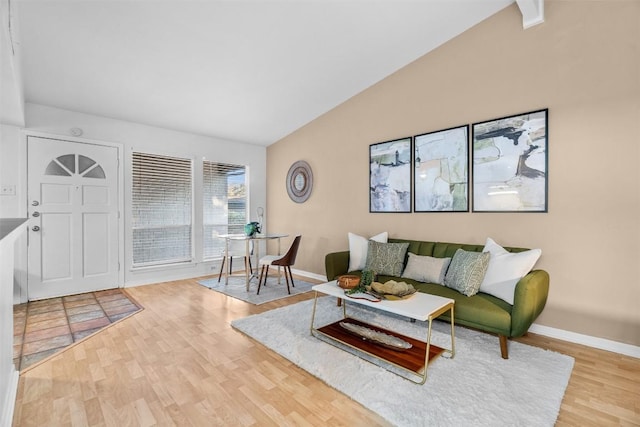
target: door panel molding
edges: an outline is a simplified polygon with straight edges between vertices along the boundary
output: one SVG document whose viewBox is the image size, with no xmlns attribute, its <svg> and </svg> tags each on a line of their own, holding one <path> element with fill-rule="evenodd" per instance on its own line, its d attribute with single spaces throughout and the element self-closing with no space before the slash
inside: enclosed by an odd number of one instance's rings
<svg viewBox="0 0 640 427">
<path fill-rule="evenodd" d="M 68 267 L 57 266 L 58 272 L 47 266 L 54 275 L 46 281 L 63 282 L 61 278 L 53 278 L 68 268 L 75 278 L 86 279 L 103 289 L 124 286 L 124 272 L 120 270 L 124 257 L 124 235 L 122 211 L 124 203 L 122 158 L 123 144 L 106 143 L 72 138 L 65 138 L 26 131 L 25 136 L 27 171 L 27 207 L 30 220 L 27 278 L 28 301 L 84 291 L 80 288 L 35 291 L 32 285 L 45 265 L 34 265 L 32 251 L 40 243 L 34 237 L 32 229 L 39 222 L 44 221 L 44 212 L 38 219 L 32 216 L 35 210 L 44 206 L 32 207 L 32 172 L 39 167 L 45 172 L 52 162 L 70 173 L 63 176 L 58 174 L 46 176 L 47 184 L 39 189 L 44 201 L 55 202 L 46 206 L 49 214 L 56 212 L 61 213 L 72 204 L 73 216 L 70 234 L 81 235 L 90 228 L 96 228 L 97 232 L 88 233 L 85 237 L 85 242 L 67 238 L 69 248 L 58 250 L 68 251 L 74 259 L 68 263 Z M 61 149 L 52 158 L 34 159 L 34 151 L 49 143 Z M 109 250 L 104 243 L 110 240 L 109 236 L 116 236 L 112 243 L 115 249 Z M 105 169 L 100 158 L 108 155 L 109 166 Z M 105 200 L 109 206 L 115 206 L 113 211 L 105 210 Z M 42 250 L 52 250 L 52 248 L 38 248 Z M 106 280 L 98 282 L 103 275 Z M 105 188 L 104 182 L 111 183 Z M 43 226 L 41 232 L 47 231 Z"/>
</svg>

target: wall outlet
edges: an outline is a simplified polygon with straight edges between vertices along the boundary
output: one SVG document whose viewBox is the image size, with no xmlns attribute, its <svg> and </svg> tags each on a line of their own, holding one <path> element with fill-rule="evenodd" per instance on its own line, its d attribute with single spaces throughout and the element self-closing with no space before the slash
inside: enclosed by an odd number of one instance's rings
<svg viewBox="0 0 640 427">
<path fill-rule="evenodd" d="M 0 195 L 2 195 L 11 196 L 16 194 L 16 186 L 14 185 L 4 185 L 0 187 Z"/>
</svg>

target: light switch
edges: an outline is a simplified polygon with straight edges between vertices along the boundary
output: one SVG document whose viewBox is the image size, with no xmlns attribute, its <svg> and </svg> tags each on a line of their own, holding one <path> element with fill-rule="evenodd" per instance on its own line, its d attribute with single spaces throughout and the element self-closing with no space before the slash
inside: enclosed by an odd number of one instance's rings
<svg viewBox="0 0 640 427">
<path fill-rule="evenodd" d="M 5 195 L 7 196 L 16 194 L 16 186 L 14 185 L 3 185 L 0 189 L 0 195 Z"/>
</svg>

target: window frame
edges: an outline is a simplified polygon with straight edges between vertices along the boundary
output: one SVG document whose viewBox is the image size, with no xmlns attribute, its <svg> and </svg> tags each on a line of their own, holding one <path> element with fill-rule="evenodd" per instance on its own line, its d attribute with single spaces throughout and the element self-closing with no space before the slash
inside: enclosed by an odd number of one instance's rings
<svg viewBox="0 0 640 427">
<path fill-rule="evenodd" d="M 207 184 L 205 177 L 205 168 L 207 164 L 211 164 L 223 167 L 236 168 L 244 168 L 244 221 L 245 225 L 249 221 L 250 213 L 250 194 L 249 165 L 243 164 L 237 164 L 229 162 L 215 160 L 211 159 L 203 158 L 200 169 L 201 171 L 201 193 L 199 198 L 202 204 L 201 210 L 202 220 L 201 226 L 202 230 L 202 248 L 201 257 L 204 262 L 208 262 L 221 259 L 222 254 L 206 254 L 206 225 L 205 212 L 206 206 L 204 198 L 206 194 L 205 188 Z M 229 200 L 227 197 L 227 213 L 229 208 Z M 211 225 L 215 227 L 215 223 Z"/>
<path fill-rule="evenodd" d="M 131 166 L 130 173 L 131 181 L 129 186 L 130 196 L 130 202 L 129 215 L 131 215 L 129 231 L 131 244 L 129 245 L 130 251 L 129 261 L 131 264 L 132 271 L 156 268 L 165 268 L 184 265 L 194 264 L 197 258 L 196 249 L 196 235 L 195 231 L 198 226 L 195 213 L 197 207 L 195 202 L 198 189 L 196 184 L 195 173 L 197 165 L 194 156 L 188 156 L 183 154 L 160 152 L 144 149 L 132 149 L 130 158 Z M 136 228 L 134 225 L 134 204 L 135 162 L 135 154 L 159 157 L 166 157 L 188 161 L 190 166 L 189 180 L 191 193 L 190 202 L 190 232 L 189 256 L 184 259 L 151 261 L 142 263 L 136 263 L 134 259 L 135 245 L 134 231 Z"/>
</svg>

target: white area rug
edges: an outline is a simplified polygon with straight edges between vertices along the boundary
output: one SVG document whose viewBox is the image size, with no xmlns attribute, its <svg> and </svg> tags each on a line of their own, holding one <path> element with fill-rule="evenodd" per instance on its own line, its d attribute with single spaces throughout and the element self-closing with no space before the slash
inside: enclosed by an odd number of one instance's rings
<svg viewBox="0 0 640 427">
<path fill-rule="evenodd" d="M 257 286 L 257 278 L 250 281 L 250 289 L 247 293 L 246 286 L 246 282 L 244 277 L 230 277 L 226 286 L 223 277 L 219 284 L 217 277 L 212 279 L 200 280 L 198 283 L 213 290 L 243 301 L 258 305 L 302 293 L 308 292 L 314 284 L 297 279 L 294 279 L 295 287 L 291 287 L 291 295 L 287 293 L 286 280 L 282 276 L 280 285 L 277 282 L 277 277 L 268 277 L 266 286 L 263 285 L 260 290 L 260 294 L 256 296 Z"/>
<path fill-rule="evenodd" d="M 394 424 L 400 426 L 554 426 L 575 359 L 568 356 L 515 342 L 509 342 L 509 360 L 501 359 L 498 337 L 456 326 L 456 354 L 454 359 L 439 357 L 429 365 L 427 382 L 422 387 L 310 335 L 309 331 L 313 299 L 233 321 L 232 326 L 263 344 Z M 347 311 L 351 316 L 422 340 L 426 335 L 426 324 L 422 322 L 411 323 L 405 319 L 350 305 Z M 343 309 L 336 306 L 334 298 L 324 297 L 318 299 L 316 327 L 341 319 Z M 443 322 L 434 322 L 433 343 L 442 346 L 449 346 L 449 325 Z"/>
</svg>

